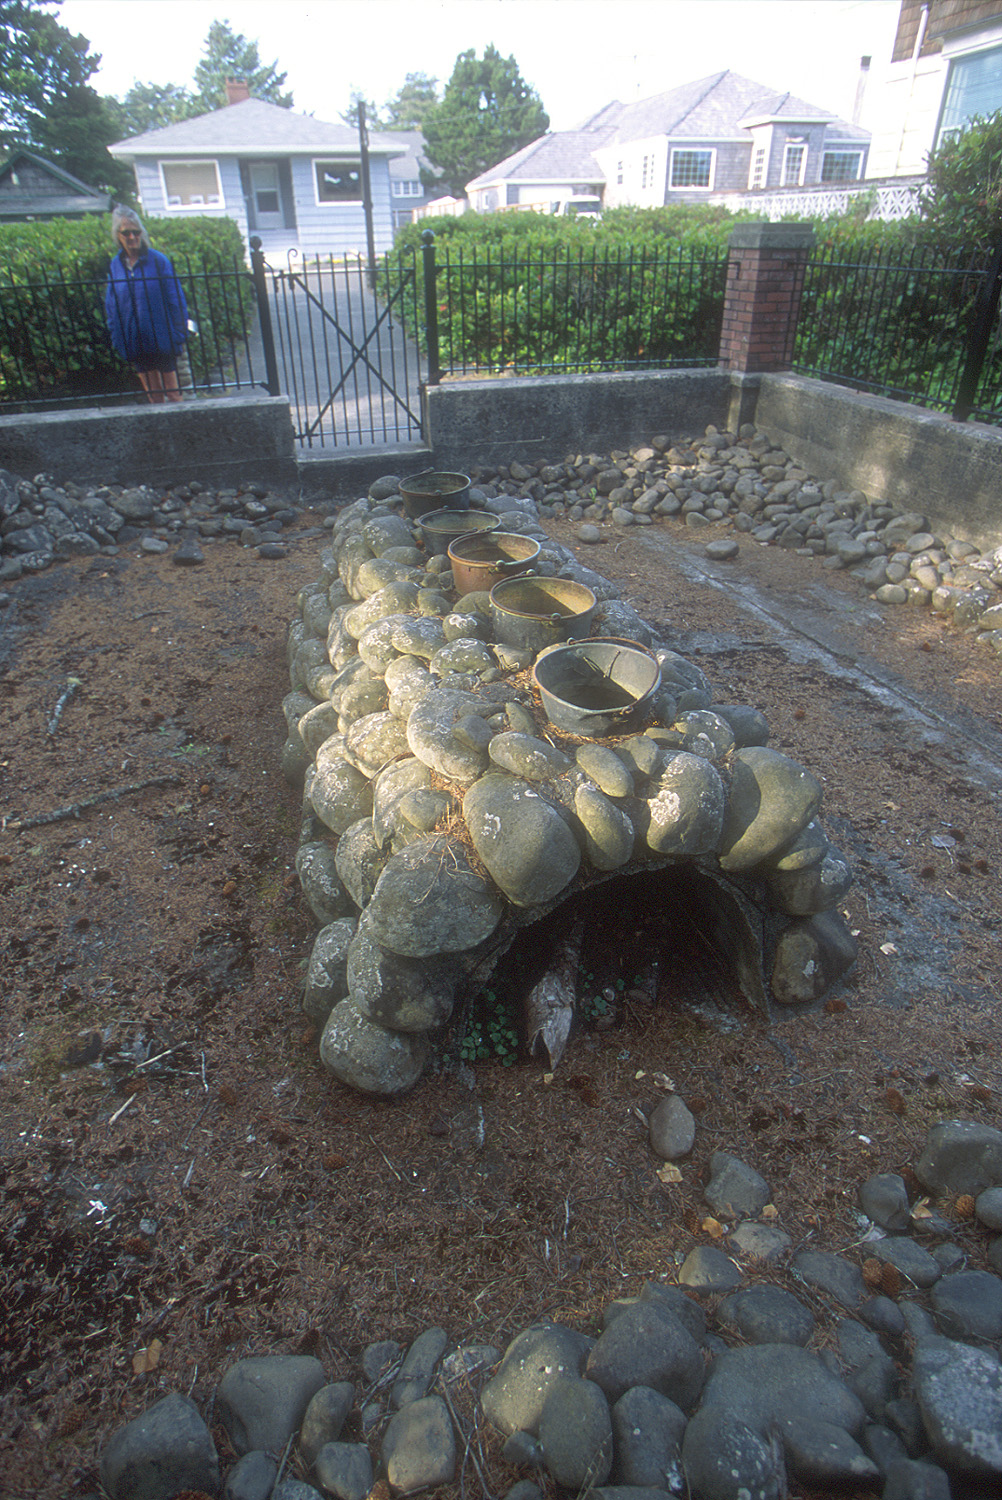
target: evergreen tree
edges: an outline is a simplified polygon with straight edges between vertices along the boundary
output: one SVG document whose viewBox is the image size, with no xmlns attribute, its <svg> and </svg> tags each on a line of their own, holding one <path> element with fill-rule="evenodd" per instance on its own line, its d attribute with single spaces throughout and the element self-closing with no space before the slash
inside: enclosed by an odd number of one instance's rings
<svg viewBox="0 0 1002 1500">
<path fill-rule="evenodd" d="M 51 11 L 56 0 L 5 0 L 0 7 L 0 151 L 5 153 L 18 145 L 32 148 L 90 185 L 121 193 L 131 190 L 132 174 L 108 155 L 107 145 L 118 137 L 117 123 L 110 107 L 87 82 L 100 65 L 100 57 L 90 52 L 90 41 L 62 26 Z"/>
<path fill-rule="evenodd" d="M 46 118 L 39 126 L 37 137 L 40 154 L 53 161 L 89 185 L 102 188 L 120 199 L 130 197 L 136 192 L 132 168 L 110 156 L 107 147 L 120 137 L 116 114 L 107 101 L 86 85 L 73 85 L 63 94 L 53 100 Z"/>
<path fill-rule="evenodd" d="M 117 120 L 120 138 L 135 136 L 191 117 L 200 112 L 200 107 L 190 90 L 180 85 L 137 82 L 128 90 L 123 99 L 110 101 Z"/>
<path fill-rule="evenodd" d="M 100 58 L 89 54 L 90 43 L 82 36 L 73 36 L 50 12 L 51 0 L 7 0 L 0 8 L 0 144 L 5 150 L 16 144 L 39 145 L 40 131 L 51 105 L 72 87 L 84 86 L 100 64 Z"/>
<path fill-rule="evenodd" d="M 539 96 L 522 78 L 514 57 L 503 58 L 494 46 L 489 44 L 480 60 L 472 49 L 459 54 L 441 101 L 427 108 L 423 123 L 428 159 L 442 171 L 438 184 L 457 197 L 464 195 L 466 183 L 546 132 L 550 123 Z"/>
<path fill-rule="evenodd" d="M 261 63 L 256 41 L 250 41 L 241 34 L 234 33 L 227 22 L 218 20 L 211 23 L 203 49 L 203 58 L 195 68 L 194 77 L 198 114 L 223 107 L 227 104 L 226 78 L 246 81 L 252 97 L 286 108 L 292 108 L 293 94 L 282 91 L 288 74 L 277 72 L 277 62 L 267 65 Z"/>
<path fill-rule="evenodd" d="M 359 102 L 364 103 L 367 130 L 381 130 L 383 125 L 380 119 L 377 106 L 371 101 L 367 99 L 361 91 L 353 87 L 350 92 L 350 104 L 348 109 L 340 112 L 339 119 L 357 131 L 359 120 Z"/>
<path fill-rule="evenodd" d="M 398 131 L 421 131 L 428 111 L 438 103 L 437 80 L 422 72 L 406 74 L 404 83 L 393 98 L 386 103 L 382 129 Z"/>
</svg>

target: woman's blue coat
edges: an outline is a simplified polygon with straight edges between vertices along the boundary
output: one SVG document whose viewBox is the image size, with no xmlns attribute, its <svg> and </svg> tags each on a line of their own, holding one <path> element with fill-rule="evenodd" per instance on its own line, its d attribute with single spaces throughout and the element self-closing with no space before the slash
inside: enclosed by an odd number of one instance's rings
<svg viewBox="0 0 1002 1500">
<path fill-rule="evenodd" d="M 186 341 L 188 316 L 185 296 L 170 259 L 150 247 L 142 253 L 134 267 L 130 267 L 124 253 L 120 252 L 111 261 L 106 291 L 106 313 L 112 345 L 121 357 L 141 369 L 148 358 L 160 359 L 180 352 Z"/>
</svg>

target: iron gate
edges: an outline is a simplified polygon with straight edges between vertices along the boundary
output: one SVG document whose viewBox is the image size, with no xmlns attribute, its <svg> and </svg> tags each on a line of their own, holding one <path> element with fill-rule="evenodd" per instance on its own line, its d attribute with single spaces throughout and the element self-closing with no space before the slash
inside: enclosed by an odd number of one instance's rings
<svg viewBox="0 0 1002 1500">
<path fill-rule="evenodd" d="M 407 335 L 401 315 L 406 299 L 416 297 L 416 265 L 395 260 L 393 278 L 382 278 L 378 295 L 372 284 L 377 280 L 361 257 L 315 257 L 307 260 L 290 251 L 285 267 L 269 266 L 256 238 L 251 241 L 251 259 L 260 315 L 262 354 L 269 393 L 289 396 L 296 438 L 304 448 L 362 446 L 415 441 L 422 439 L 421 400 L 422 365 L 418 347 Z"/>
</svg>

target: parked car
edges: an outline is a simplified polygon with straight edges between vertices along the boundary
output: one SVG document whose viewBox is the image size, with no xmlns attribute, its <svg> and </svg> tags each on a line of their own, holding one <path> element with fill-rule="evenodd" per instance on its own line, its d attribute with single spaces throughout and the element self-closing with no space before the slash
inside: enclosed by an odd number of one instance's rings
<svg viewBox="0 0 1002 1500">
<path fill-rule="evenodd" d="M 602 203 L 599 197 L 591 195 L 574 195 L 564 201 L 561 208 L 561 216 L 574 217 L 597 221 L 602 217 Z"/>
</svg>

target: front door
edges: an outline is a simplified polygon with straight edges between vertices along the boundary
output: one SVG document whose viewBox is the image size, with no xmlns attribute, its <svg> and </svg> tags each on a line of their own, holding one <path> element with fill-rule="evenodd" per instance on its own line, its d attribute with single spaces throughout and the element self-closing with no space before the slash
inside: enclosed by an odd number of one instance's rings
<svg viewBox="0 0 1002 1500">
<path fill-rule="evenodd" d="M 282 229 L 284 225 L 279 182 L 278 163 L 271 161 L 251 161 L 249 167 L 250 191 L 257 228 L 262 231 Z"/>
</svg>

